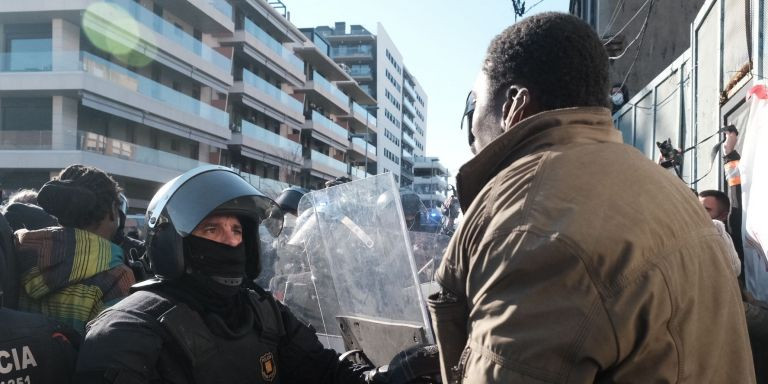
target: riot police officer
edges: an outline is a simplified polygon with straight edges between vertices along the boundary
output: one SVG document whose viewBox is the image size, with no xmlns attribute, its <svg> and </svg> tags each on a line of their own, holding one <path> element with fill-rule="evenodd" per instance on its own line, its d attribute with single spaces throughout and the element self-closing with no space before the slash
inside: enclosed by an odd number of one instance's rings
<svg viewBox="0 0 768 384">
<path fill-rule="evenodd" d="M 75 379 L 76 383 L 149 383 L 162 382 L 206 384 L 211 383 L 363 383 L 363 370 L 373 368 L 339 361 L 335 352 L 323 348 L 311 328 L 302 323 L 284 306 L 258 287 L 251 290 L 244 288 L 244 279 L 252 280 L 259 274 L 259 226 L 264 226 L 274 235 L 282 226 L 282 214 L 277 205 L 229 169 L 216 166 L 204 166 L 185 173 L 164 185 L 151 201 L 147 212 L 148 224 L 147 252 L 156 278 L 134 286 L 135 293 L 102 313 L 88 325 L 87 334 L 79 355 Z"/>
</svg>

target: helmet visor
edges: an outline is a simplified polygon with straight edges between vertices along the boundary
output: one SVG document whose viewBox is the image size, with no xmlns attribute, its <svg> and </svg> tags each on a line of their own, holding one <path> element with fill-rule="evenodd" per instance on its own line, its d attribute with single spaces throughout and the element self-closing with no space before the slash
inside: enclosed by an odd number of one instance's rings
<svg viewBox="0 0 768 384">
<path fill-rule="evenodd" d="M 205 217 L 214 212 L 231 214 L 241 216 L 248 216 L 264 226 L 270 232 L 277 236 L 282 228 L 282 212 L 275 203 L 231 170 L 221 167 L 206 167 L 206 168 L 190 171 L 198 173 L 182 175 L 163 186 L 153 199 L 148 210 L 149 226 L 155 226 L 162 215 L 172 222 L 179 235 L 183 237 L 188 236 Z"/>
</svg>

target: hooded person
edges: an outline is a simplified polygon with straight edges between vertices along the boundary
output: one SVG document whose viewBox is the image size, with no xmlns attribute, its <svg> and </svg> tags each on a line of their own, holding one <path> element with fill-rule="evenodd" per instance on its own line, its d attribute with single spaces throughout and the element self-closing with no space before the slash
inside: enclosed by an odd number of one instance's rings
<svg viewBox="0 0 768 384">
<path fill-rule="evenodd" d="M 301 322 L 269 293 L 249 282 L 258 277 L 260 270 L 260 235 L 277 236 L 282 226 L 282 212 L 276 204 L 228 168 L 216 166 L 204 166 L 189 171 L 165 184 L 151 200 L 147 213 L 148 232 L 147 251 L 156 278 L 136 285 L 136 292 L 118 304 L 106 310 L 90 323 L 78 360 L 76 379 L 77 383 L 136 383 L 159 382 L 190 383 L 306 383 L 364 383 L 363 367 L 338 359 L 336 353 L 323 347 L 312 328 Z"/>
<path fill-rule="evenodd" d="M 43 313 L 83 334 L 86 323 L 104 309 L 128 295 L 130 286 L 134 283 L 133 272 L 126 266 L 121 248 L 110 241 L 116 230 L 118 223 L 119 186 L 109 175 L 96 168 L 80 165 L 72 165 L 61 171 L 59 175 L 44 185 L 38 195 L 38 202 L 47 213 L 57 218 L 60 226 L 32 230 L 22 229 L 15 233 L 17 244 L 16 256 L 20 282 L 19 309 L 32 312 Z"/>
</svg>

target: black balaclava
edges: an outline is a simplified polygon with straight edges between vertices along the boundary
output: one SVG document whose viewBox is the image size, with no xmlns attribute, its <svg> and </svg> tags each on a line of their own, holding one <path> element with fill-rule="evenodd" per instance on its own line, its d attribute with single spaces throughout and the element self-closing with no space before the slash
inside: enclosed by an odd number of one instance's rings
<svg viewBox="0 0 768 384">
<path fill-rule="evenodd" d="M 251 330 L 254 319 L 253 314 L 248 304 L 248 295 L 242 288 L 242 283 L 245 276 L 246 255 L 244 242 L 235 247 L 192 235 L 183 239 L 184 254 L 187 271 L 179 280 L 167 287 L 171 292 L 200 313 L 206 323 L 214 334 L 231 339 L 239 338 Z"/>
<path fill-rule="evenodd" d="M 240 290 L 245 274 L 246 258 L 244 242 L 235 247 L 196 236 L 191 235 L 184 238 L 185 261 L 188 262 L 188 269 L 192 275 L 202 275 L 204 283 L 209 286 L 210 290 L 223 298 L 234 296 Z"/>
</svg>

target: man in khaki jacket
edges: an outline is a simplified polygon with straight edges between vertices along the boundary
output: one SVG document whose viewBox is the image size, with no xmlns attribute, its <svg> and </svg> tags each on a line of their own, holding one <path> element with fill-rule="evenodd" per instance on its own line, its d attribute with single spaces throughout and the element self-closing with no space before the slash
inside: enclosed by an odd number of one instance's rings
<svg viewBox="0 0 768 384">
<path fill-rule="evenodd" d="M 751 383 L 755 380 L 739 288 L 726 262 L 724 245 L 703 208 L 684 183 L 624 143 L 607 110 L 608 58 L 599 38 L 587 24 L 568 14 L 548 13 L 527 18 L 502 32 L 490 45 L 485 63 L 468 103 L 469 139 L 476 156 L 461 168 L 457 180 L 459 199 L 466 216 L 450 245 L 436 276 L 443 291 L 429 298 L 441 356 L 442 375 L 446 382 L 481 383 Z"/>
</svg>

